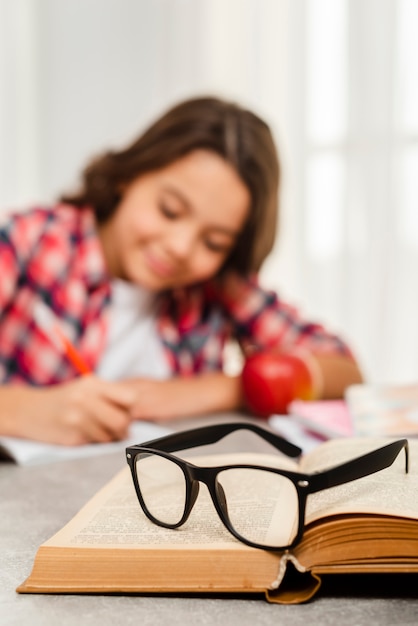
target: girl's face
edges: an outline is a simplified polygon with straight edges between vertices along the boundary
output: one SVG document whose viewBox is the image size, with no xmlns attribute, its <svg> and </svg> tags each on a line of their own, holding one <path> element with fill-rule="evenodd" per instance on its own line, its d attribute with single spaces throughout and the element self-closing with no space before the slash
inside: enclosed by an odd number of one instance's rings
<svg viewBox="0 0 418 626">
<path fill-rule="evenodd" d="M 124 188 L 121 200 L 113 216 L 98 229 L 108 267 L 111 275 L 137 284 L 153 291 L 159 291 L 188 285 L 205 280 L 216 275 L 234 246 L 248 215 L 250 203 L 250 192 L 232 166 L 214 152 L 197 150 L 163 168 L 140 176 Z"/>
</svg>

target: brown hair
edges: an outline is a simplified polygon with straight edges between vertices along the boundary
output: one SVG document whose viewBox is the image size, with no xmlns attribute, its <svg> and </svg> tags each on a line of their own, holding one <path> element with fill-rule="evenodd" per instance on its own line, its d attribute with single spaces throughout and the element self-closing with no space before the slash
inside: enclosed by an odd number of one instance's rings
<svg viewBox="0 0 418 626">
<path fill-rule="evenodd" d="M 65 195 L 60 199 L 80 207 L 87 205 L 92 207 L 99 223 L 105 222 L 116 210 L 120 197 L 119 189 L 141 175 L 164 167 L 194 150 L 205 149 L 215 152 L 233 166 L 251 193 L 251 205 L 248 218 L 234 248 L 224 265 L 223 270 L 232 269 L 244 275 L 259 270 L 264 260 L 271 250 L 275 240 L 278 206 L 279 163 L 276 148 L 269 128 L 266 123 L 253 113 L 233 103 L 212 97 L 203 97 L 185 101 L 172 108 L 150 126 L 142 135 L 126 148 L 119 151 L 109 151 L 92 161 L 83 172 L 81 188 L 78 193 Z"/>
</svg>

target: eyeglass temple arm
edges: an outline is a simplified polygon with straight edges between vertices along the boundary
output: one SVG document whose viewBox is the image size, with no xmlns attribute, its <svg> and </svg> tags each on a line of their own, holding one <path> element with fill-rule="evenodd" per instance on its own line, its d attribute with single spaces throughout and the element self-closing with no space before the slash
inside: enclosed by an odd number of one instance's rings
<svg viewBox="0 0 418 626">
<path fill-rule="evenodd" d="M 395 460 L 402 449 L 405 448 L 405 472 L 408 473 L 409 469 L 409 451 L 408 440 L 402 439 L 391 443 L 385 446 L 359 457 L 327 470 L 309 475 L 309 493 L 313 493 L 358 479 L 382 470 L 390 466 Z"/>
<path fill-rule="evenodd" d="M 140 444 L 143 447 L 152 448 L 168 452 L 173 452 L 179 450 L 183 450 L 208 444 L 215 443 L 227 435 L 237 430 L 242 429 L 252 431 L 275 447 L 276 449 L 290 457 L 298 457 L 303 452 L 299 447 L 281 437 L 254 424 L 241 422 L 233 422 L 231 423 L 218 424 L 186 431 L 176 433 L 156 439 Z"/>
</svg>

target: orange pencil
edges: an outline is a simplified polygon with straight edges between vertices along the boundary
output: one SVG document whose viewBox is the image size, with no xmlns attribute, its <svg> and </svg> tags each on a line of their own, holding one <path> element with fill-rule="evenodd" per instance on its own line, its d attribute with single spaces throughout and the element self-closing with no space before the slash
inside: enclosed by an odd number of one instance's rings
<svg viewBox="0 0 418 626">
<path fill-rule="evenodd" d="M 80 374 L 88 374 L 92 372 L 82 357 L 67 337 L 66 337 L 58 326 L 54 326 L 53 330 L 61 340 L 63 346 L 63 350 L 68 359 L 74 366 L 78 370 Z"/>
<path fill-rule="evenodd" d="M 77 350 L 61 329 L 57 320 L 54 314 L 42 301 L 38 300 L 35 305 L 34 310 L 34 318 L 38 325 L 52 342 L 68 359 L 72 363 L 79 373 L 83 375 L 91 373 L 91 370 Z"/>
</svg>

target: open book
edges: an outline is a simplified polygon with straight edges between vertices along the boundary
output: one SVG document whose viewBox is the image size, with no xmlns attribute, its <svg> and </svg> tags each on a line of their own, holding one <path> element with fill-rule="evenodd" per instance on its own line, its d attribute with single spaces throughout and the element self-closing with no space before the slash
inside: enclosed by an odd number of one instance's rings
<svg viewBox="0 0 418 626">
<path fill-rule="evenodd" d="M 146 518 L 139 506 L 128 466 L 89 501 L 71 521 L 38 549 L 30 576 L 16 591 L 23 593 L 124 593 L 234 592 L 263 593 L 270 602 L 302 602 L 312 597 L 319 587 L 322 573 L 418 572 L 418 440 L 410 443 L 410 472 L 405 474 L 405 458 L 402 452 L 391 467 L 361 479 L 308 496 L 305 532 L 301 542 L 290 552 L 273 552 L 247 546 L 231 537 L 219 520 L 205 488 L 201 489 L 194 509 L 187 523 L 178 530 L 166 529 L 155 525 Z M 332 466 L 376 448 L 386 441 L 365 439 L 335 439 L 322 444 L 305 456 L 299 464 L 282 456 L 249 452 L 206 456 L 192 459 L 196 464 L 203 465 L 243 462 L 310 472 Z M 274 510 L 266 514 L 266 533 L 271 524 L 280 523 L 281 511 Z"/>
</svg>

